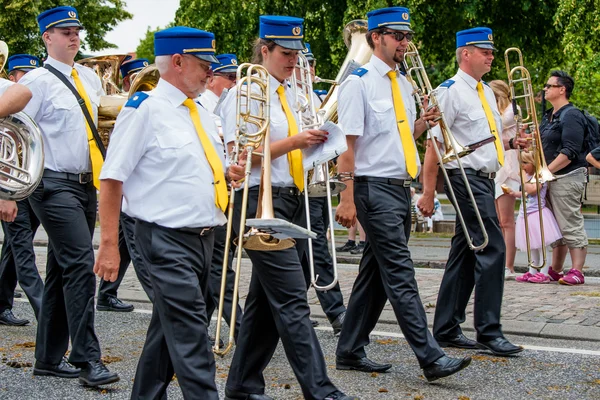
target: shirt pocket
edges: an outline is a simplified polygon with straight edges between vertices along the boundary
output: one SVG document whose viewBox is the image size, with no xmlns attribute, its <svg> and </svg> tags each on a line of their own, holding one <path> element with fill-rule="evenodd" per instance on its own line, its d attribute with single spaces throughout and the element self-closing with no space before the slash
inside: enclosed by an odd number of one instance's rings
<svg viewBox="0 0 600 400">
<path fill-rule="evenodd" d="M 482 136 L 480 137 L 487 136 L 489 132 L 491 134 L 485 112 L 482 110 L 475 110 L 468 113 L 467 116 L 468 117 L 470 130 L 472 135 L 476 136 Z"/>
<path fill-rule="evenodd" d="M 47 132 L 48 136 L 53 137 L 58 137 L 64 134 L 64 133 L 73 131 L 80 127 L 79 122 L 83 115 L 80 107 L 75 97 L 71 93 L 65 94 L 49 99 L 52 107 L 48 109 L 51 112 L 47 119 L 53 121 L 53 126 L 57 129 L 52 129 Z"/>
<path fill-rule="evenodd" d="M 174 150 L 181 149 L 188 145 L 192 143 L 192 139 L 188 135 L 166 134 L 157 135 L 157 142 L 159 147 L 164 150 Z"/>
<path fill-rule="evenodd" d="M 391 133 L 390 128 L 395 125 L 391 122 L 396 120 L 394 107 L 392 102 L 387 100 L 379 100 L 370 102 L 371 114 L 371 121 L 369 121 L 369 129 L 374 134 L 378 134 Z"/>
</svg>

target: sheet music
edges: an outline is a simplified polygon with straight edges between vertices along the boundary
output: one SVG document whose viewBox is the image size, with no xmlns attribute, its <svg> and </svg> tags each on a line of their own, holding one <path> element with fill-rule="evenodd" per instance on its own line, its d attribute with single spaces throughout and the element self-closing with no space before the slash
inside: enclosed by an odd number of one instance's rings
<svg viewBox="0 0 600 400">
<path fill-rule="evenodd" d="M 305 171 L 312 169 L 316 166 L 326 162 L 338 156 L 347 150 L 347 144 L 345 135 L 342 129 L 335 123 L 329 121 L 317 129 L 329 132 L 328 133 L 328 140 L 323 144 L 312 146 L 303 150 L 303 163 Z"/>
</svg>

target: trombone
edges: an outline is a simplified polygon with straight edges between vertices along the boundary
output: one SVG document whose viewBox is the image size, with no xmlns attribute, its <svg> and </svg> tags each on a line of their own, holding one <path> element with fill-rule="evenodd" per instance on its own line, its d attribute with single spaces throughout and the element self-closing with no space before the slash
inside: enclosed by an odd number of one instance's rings
<svg viewBox="0 0 600 400">
<path fill-rule="evenodd" d="M 260 65 L 244 63 L 237 70 L 236 110 L 237 126 L 236 136 L 231 158 L 232 164 L 237 164 L 242 154 L 247 154 L 245 169 L 245 183 L 242 193 L 241 215 L 239 223 L 239 237 L 236 249 L 236 262 L 233 298 L 238 301 L 241 270 L 242 248 L 260 251 L 282 250 L 294 246 L 295 242 L 291 237 L 300 238 L 317 237 L 314 233 L 287 221 L 275 218 L 272 199 L 270 136 L 269 130 L 270 122 L 270 76 L 266 68 Z M 233 349 L 237 309 L 234 305 L 232 309 L 228 342 L 225 348 L 221 349 L 219 345 L 221 331 L 229 254 L 232 236 L 234 203 L 236 190 L 231 188 L 228 209 L 228 220 L 226 234 L 220 295 L 215 338 L 214 353 L 223 357 Z M 247 220 L 247 213 L 249 190 L 249 183 L 252 167 L 252 157 L 263 144 L 261 179 L 256 218 Z M 252 228 L 245 234 L 246 224 Z"/>
<path fill-rule="evenodd" d="M 524 66 L 522 52 L 516 47 L 505 50 L 505 62 L 508 78 L 508 84 L 510 89 L 514 116 L 517 127 L 517 136 L 521 126 L 531 133 L 531 151 L 533 156 L 535 175 L 526 183 L 532 183 L 536 185 L 536 191 L 538 202 L 538 211 L 542 249 L 542 256 L 541 265 L 536 265 L 532 258 L 530 243 L 526 193 L 525 186 L 524 172 L 522 168 L 522 155 L 520 150 L 518 153 L 522 194 L 522 201 L 528 261 L 528 266 L 539 270 L 544 267 L 547 261 L 545 247 L 545 242 L 542 211 L 543 207 L 540 195 L 543 183 L 556 179 L 547 166 L 543 150 L 540 132 L 536 113 L 535 100 L 535 95 L 532 88 L 531 77 L 529 72 Z M 511 54 L 515 54 L 518 60 L 518 64 L 511 68 L 510 60 Z"/>
<path fill-rule="evenodd" d="M 317 283 L 319 276 L 315 274 L 314 257 L 312 239 L 308 238 L 308 253 L 311 284 L 316 290 L 323 291 L 331 290 L 338 284 L 338 277 L 335 244 L 335 228 L 333 224 L 333 218 L 331 196 L 339 193 L 345 189 L 347 185 L 337 180 L 331 180 L 327 161 L 314 167 L 312 179 L 308 180 L 308 174 L 305 170 L 305 181 L 307 185 L 304 192 L 307 229 L 311 230 L 309 197 L 320 197 L 324 195 L 327 199 L 329 231 L 332 239 L 330 248 L 333 270 L 333 280 L 328 284 L 321 286 Z M 298 130 L 315 129 L 323 124 L 322 114 L 318 113 L 312 98 L 313 90 L 310 67 L 308 61 L 304 55 L 299 53 L 296 68 L 299 74 L 299 78 L 294 74 L 291 79 L 291 84 L 293 89 L 296 109 L 299 115 L 300 126 Z M 324 185 L 325 193 L 321 190 Z M 313 194 L 309 193 L 313 188 Z"/>
<path fill-rule="evenodd" d="M 457 142 L 449 128 L 437 98 L 436 93 L 432 88 L 425 69 L 416 47 L 413 43 L 409 42 L 406 54 L 403 62 L 407 78 L 413 87 L 413 95 L 420 108 L 421 115 L 425 110 L 424 102 L 427 97 L 429 101 L 428 110 L 437 107 L 440 113 L 439 124 L 445 146 L 445 152 L 442 156 L 434 137 L 428 124 L 428 133 L 440 164 L 448 189 L 448 193 L 456 209 L 456 217 L 461 225 L 469 247 L 473 251 L 481 250 L 486 247 L 489 241 L 488 235 L 461 161 L 461 157 L 468 155 L 476 149 L 468 146 L 463 146 Z M 483 241 L 476 245 L 468 232 L 465 221 L 456 198 L 452 184 L 444 165 L 444 164 L 456 160 L 473 210 L 483 237 Z"/>
</svg>

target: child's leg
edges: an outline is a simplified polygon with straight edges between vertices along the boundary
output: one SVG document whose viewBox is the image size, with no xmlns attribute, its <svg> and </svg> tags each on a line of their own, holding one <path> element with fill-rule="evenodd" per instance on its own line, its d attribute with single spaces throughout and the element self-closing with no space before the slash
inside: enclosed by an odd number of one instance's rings
<svg viewBox="0 0 600 400">
<path fill-rule="evenodd" d="M 531 249 L 531 257 L 533 265 L 539 265 L 541 264 L 542 256 L 542 249 Z M 529 271 L 529 272 L 534 275 L 539 272 L 538 271 L 538 270 L 530 266 Z"/>
</svg>

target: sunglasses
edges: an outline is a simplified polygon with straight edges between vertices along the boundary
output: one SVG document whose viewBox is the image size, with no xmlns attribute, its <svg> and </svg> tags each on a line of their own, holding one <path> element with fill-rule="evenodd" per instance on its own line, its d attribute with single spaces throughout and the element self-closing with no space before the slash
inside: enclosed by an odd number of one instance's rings
<svg viewBox="0 0 600 400">
<path fill-rule="evenodd" d="M 316 64 L 316 60 L 309 60 L 308 62 L 309 66 L 315 66 Z"/>
<path fill-rule="evenodd" d="M 394 39 L 399 42 L 401 42 L 405 37 L 408 42 L 411 42 L 413 38 L 414 33 L 407 33 L 395 31 L 385 31 L 381 32 L 381 35 L 393 35 Z"/>
<path fill-rule="evenodd" d="M 558 87 L 563 87 L 562 85 L 550 84 L 545 84 L 544 87 L 544 89 L 548 89 L 553 87 L 557 88 Z"/>
<path fill-rule="evenodd" d="M 234 73 L 227 74 L 223 73 L 216 73 L 215 75 L 229 80 L 230 81 L 235 82 L 237 78 L 237 75 Z"/>
</svg>

